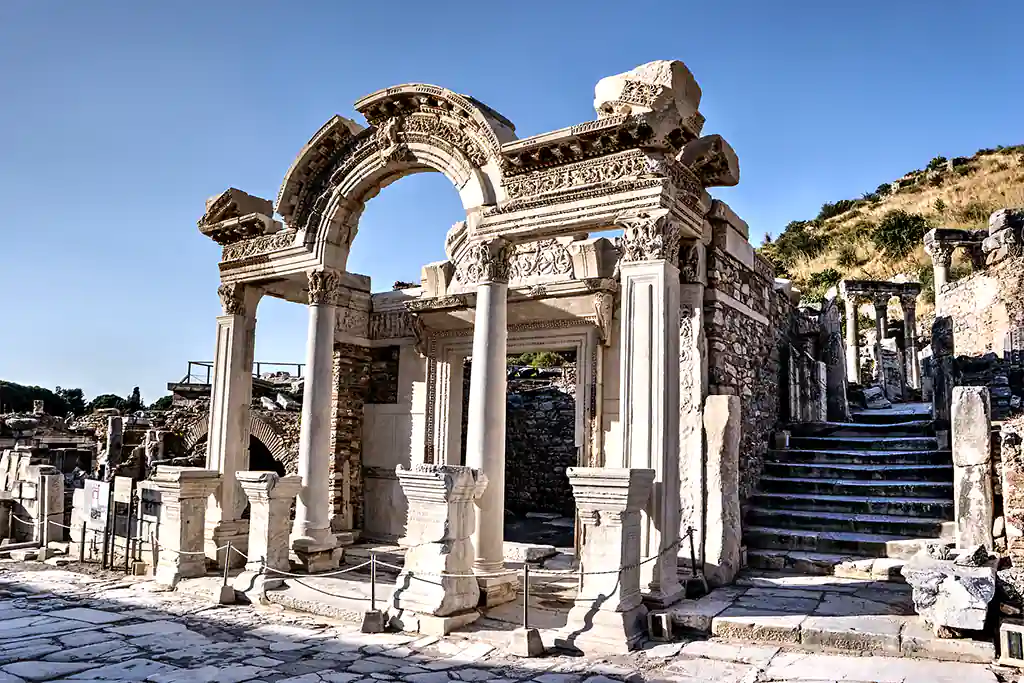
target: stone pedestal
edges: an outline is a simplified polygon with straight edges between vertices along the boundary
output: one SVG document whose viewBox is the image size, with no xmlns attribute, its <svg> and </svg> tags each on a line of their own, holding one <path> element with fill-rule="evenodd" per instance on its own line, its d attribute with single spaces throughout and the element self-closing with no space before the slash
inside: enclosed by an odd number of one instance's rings
<svg viewBox="0 0 1024 683">
<path fill-rule="evenodd" d="M 979 544 L 988 549 L 993 549 L 993 534 L 994 506 L 991 473 L 990 405 L 988 387 L 967 387 L 953 388 L 952 411 L 952 443 L 954 470 L 954 508 L 957 547 L 964 548 Z"/>
<path fill-rule="evenodd" d="M 879 362 L 881 385 L 887 398 L 893 402 L 901 402 L 906 398 L 905 394 L 906 382 L 904 357 L 897 344 L 897 339 L 887 338 L 881 341 L 879 345 L 880 349 Z"/>
<path fill-rule="evenodd" d="M 224 313 L 218 317 L 210 405 L 208 446 L 206 468 L 221 473 L 221 484 L 209 502 L 206 518 L 208 529 L 206 546 L 210 558 L 222 567 L 225 559 L 224 550 L 215 555 L 215 549 L 229 542 L 244 552 L 247 539 L 247 526 L 241 517 L 245 504 L 245 498 L 235 478 L 235 472 L 244 469 L 248 462 L 252 368 L 255 327 L 255 313 L 261 290 L 243 285 L 224 284 L 218 290 Z M 235 552 L 228 560 L 232 566 L 241 566 L 243 558 Z"/>
<path fill-rule="evenodd" d="M 933 408 L 933 415 L 939 449 L 946 449 L 950 448 L 950 414 L 954 377 L 954 360 L 952 356 L 954 347 L 954 338 L 951 318 L 947 316 L 938 316 L 933 323 L 931 344 L 932 350 Z"/>
<path fill-rule="evenodd" d="M 342 553 L 330 528 L 331 509 L 330 492 L 331 424 L 333 359 L 336 307 L 341 286 L 340 274 L 332 270 L 319 270 L 308 273 L 309 292 L 306 378 L 301 416 L 298 473 L 303 483 L 298 496 L 292 536 L 292 543 L 296 558 L 308 572 L 325 571 L 337 568 Z"/>
<path fill-rule="evenodd" d="M 442 636 L 478 618 L 481 589 L 473 572 L 475 553 L 471 538 L 475 521 L 474 502 L 480 498 L 488 484 L 487 478 L 477 470 L 468 467 L 437 465 L 418 465 L 406 470 L 400 464 L 396 473 L 408 502 L 406 534 L 398 543 L 407 549 L 404 567 L 397 580 L 392 600 L 396 612 L 391 619 L 393 625 L 404 630 Z"/>
<path fill-rule="evenodd" d="M 644 506 L 640 530 L 641 558 L 654 558 L 641 567 L 641 583 L 644 587 L 644 600 L 653 607 L 664 608 L 681 599 L 684 593 L 677 576 L 680 523 L 679 418 L 680 335 L 679 270 L 668 259 L 652 259 L 620 263 L 621 293 L 621 334 L 620 401 L 622 420 L 623 465 L 627 468 L 653 468 L 656 476 L 651 498 Z"/>
<path fill-rule="evenodd" d="M 105 464 L 108 473 L 117 465 L 120 463 L 123 440 L 123 419 L 119 416 L 115 415 L 108 417 L 107 432 L 107 436 L 103 454 L 101 458 L 101 463 Z"/>
<path fill-rule="evenodd" d="M 704 574 L 709 585 L 715 587 L 731 583 L 741 567 L 741 515 L 739 493 L 739 455 L 741 420 L 740 397 L 733 395 L 712 395 L 705 401 L 704 424 L 707 437 L 707 457 L 706 462 L 708 487 L 707 520 L 704 556 Z"/>
<path fill-rule="evenodd" d="M 857 311 L 858 301 L 855 297 L 847 296 L 845 300 L 846 330 L 845 329 L 846 349 L 845 362 L 849 381 L 860 383 L 860 366 Z"/>
<path fill-rule="evenodd" d="M 204 552 L 205 515 L 208 497 L 214 493 L 220 483 L 220 477 L 217 471 L 196 468 L 159 466 L 153 480 L 159 492 L 160 500 L 160 511 L 158 543 L 159 552 L 155 578 L 158 583 L 174 586 L 180 578 L 204 576 L 206 571 L 206 559 Z"/>
<path fill-rule="evenodd" d="M 650 496 L 655 474 L 652 469 L 570 468 L 568 473 L 580 519 L 584 527 L 584 543 L 580 558 L 580 580 L 578 593 L 562 635 L 555 644 L 591 654 L 625 653 L 634 648 L 644 637 L 647 611 L 640 594 L 640 546 L 641 508 Z"/>
<path fill-rule="evenodd" d="M 900 297 L 904 318 L 904 353 L 906 370 L 905 374 L 907 386 L 914 389 L 921 389 L 921 380 L 920 365 L 917 347 L 916 314 L 916 295 L 905 295 Z"/>
<path fill-rule="evenodd" d="M 295 475 L 282 477 L 272 472 L 250 471 L 238 471 L 236 477 L 250 504 L 250 515 L 248 535 L 248 561 L 245 565 L 245 571 L 234 580 L 234 588 L 257 598 L 254 602 L 259 602 L 265 590 L 279 586 L 284 580 L 272 570 L 290 571 L 289 550 L 290 515 L 291 506 L 301 487 L 301 478 Z M 265 564 L 266 572 L 260 573 Z"/>
<path fill-rule="evenodd" d="M 837 300 L 834 298 L 834 289 L 823 305 L 819 318 L 821 333 L 819 344 L 821 348 L 821 355 L 825 362 L 826 400 L 826 409 L 827 417 L 830 421 L 845 422 L 850 419 L 847 395 L 847 376 L 846 351 L 842 334 Z"/>
<path fill-rule="evenodd" d="M 502 574 L 503 569 L 506 391 L 507 305 L 509 244 L 499 239 L 470 245 L 468 264 L 462 276 L 477 286 L 472 358 L 473 366 L 470 383 L 465 463 L 487 477 L 488 485 L 478 500 L 473 540 L 476 556 L 473 563 L 473 570 L 483 575 L 479 579 L 482 605 L 493 606 L 515 599 L 517 584 L 514 575 Z"/>
</svg>

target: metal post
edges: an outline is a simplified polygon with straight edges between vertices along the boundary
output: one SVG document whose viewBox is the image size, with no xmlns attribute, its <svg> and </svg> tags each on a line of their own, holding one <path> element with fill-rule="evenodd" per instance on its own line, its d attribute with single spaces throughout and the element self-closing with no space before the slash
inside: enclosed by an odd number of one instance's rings
<svg viewBox="0 0 1024 683">
<path fill-rule="evenodd" d="M 124 564 L 125 574 L 128 575 L 130 570 L 129 570 L 131 558 L 130 545 L 132 541 L 132 532 L 135 491 L 136 482 L 132 480 L 128 505 L 128 512 L 126 521 L 125 538 L 125 559 Z"/>
<path fill-rule="evenodd" d="M 689 542 L 691 565 L 691 575 L 696 578 L 697 575 L 696 560 L 694 536 L 694 532 L 693 527 L 689 527 L 687 531 Z"/>
<path fill-rule="evenodd" d="M 83 520 L 83 524 L 81 530 L 80 539 L 79 560 L 79 564 L 84 563 L 85 559 L 86 528 L 85 520 Z"/>
<path fill-rule="evenodd" d="M 371 595 L 371 603 L 370 607 L 371 611 L 376 611 L 376 557 L 375 552 L 371 551 L 370 553 Z"/>
<path fill-rule="evenodd" d="M 523 571 L 523 628 L 525 629 L 529 628 L 528 624 L 529 610 L 529 598 L 530 594 L 529 579 L 529 565 L 524 562 Z"/>
<path fill-rule="evenodd" d="M 113 495 L 113 483 L 108 484 L 108 494 L 107 517 L 104 521 L 104 533 L 102 551 L 102 561 L 101 565 L 103 569 L 108 569 L 108 550 L 110 550 L 110 538 L 112 525 L 112 521 L 115 517 Z"/>
<path fill-rule="evenodd" d="M 226 543 L 225 553 L 223 575 L 223 585 L 228 586 L 229 572 L 232 549 L 231 540 Z"/>
</svg>

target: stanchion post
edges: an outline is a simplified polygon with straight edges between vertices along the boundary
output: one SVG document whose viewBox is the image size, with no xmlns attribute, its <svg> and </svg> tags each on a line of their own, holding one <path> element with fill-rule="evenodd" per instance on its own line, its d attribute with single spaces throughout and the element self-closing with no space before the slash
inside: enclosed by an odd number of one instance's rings
<svg viewBox="0 0 1024 683">
<path fill-rule="evenodd" d="M 366 633 L 380 633 L 384 631 L 384 614 L 376 608 L 376 568 L 377 566 L 376 555 L 372 550 L 370 553 L 370 578 L 371 584 L 370 609 L 365 612 L 361 628 L 361 632 Z"/>
<path fill-rule="evenodd" d="M 235 600 L 235 591 L 233 586 L 229 585 L 229 573 L 232 549 L 232 543 L 228 541 L 225 547 L 223 574 L 223 582 L 220 589 L 219 604 L 234 604 Z"/>
<path fill-rule="evenodd" d="M 689 540 L 691 567 L 691 575 L 695 578 L 697 577 L 696 558 L 693 526 L 687 528 L 687 532 Z"/>
<path fill-rule="evenodd" d="M 370 560 L 371 600 L 371 611 L 376 611 L 376 555 L 372 550 L 370 553 Z"/>
<path fill-rule="evenodd" d="M 528 630 L 529 626 L 528 624 L 530 592 L 529 575 L 529 565 L 524 562 L 523 569 L 523 628 Z"/>
<path fill-rule="evenodd" d="M 84 563 L 85 559 L 86 528 L 85 520 L 82 520 L 82 524 L 80 536 L 79 561 L 80 564 Z"/>
</svg>

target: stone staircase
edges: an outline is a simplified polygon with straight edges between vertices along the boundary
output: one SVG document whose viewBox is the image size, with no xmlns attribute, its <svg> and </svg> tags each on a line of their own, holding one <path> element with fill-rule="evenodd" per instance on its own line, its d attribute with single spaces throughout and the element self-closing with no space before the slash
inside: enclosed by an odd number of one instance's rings
<svg viewBox="0 0 1024 683">
<path fill-rule="evenodd" d="M 745 513 L 744 539 L 750 567 L 830 575 L 835 565 L 873 558 L 908 558 L 927 540 L 946 537 L 951 533 L 953 513 L 951 452 L 938 450 L 928 404 L 906 404 L 892 409 L 855 412 L 852 423 L 823 423 L 800 425 L 786 448 L 769 450 L 760 484 Z"/>
</svg>

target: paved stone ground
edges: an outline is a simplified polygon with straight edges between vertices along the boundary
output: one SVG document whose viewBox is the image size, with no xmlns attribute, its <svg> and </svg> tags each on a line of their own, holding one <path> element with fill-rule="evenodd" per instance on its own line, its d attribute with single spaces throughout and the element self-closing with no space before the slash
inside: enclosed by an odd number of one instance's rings
<svg viewBox="0 0 1024 683">
<path fill-rule="evenodd" d="M 355 625 L 269 608 L 213 605 L 206 597 L 179 592 L 157 592 L 144 580 L 53 569 L 43 564 L 0 565 L 0 683 L 31 681 L 118 681 L 250 683 L 374 683 L 381 680 L 411 683 L 477 682 L 600 683 L 653 681 L 726 683 L 842 681 L 993 683 L 998 680 L 992 669 L 982 665 L 880 657 L 859 657 L 787 652 L 776 646 L 751 646 L 712 641 L 650 645 L 645 651 L 627 656 L 598 659 L 556 655 L 526 660 L 512 658 L 488 643 L 455 637 L 441 639 L 398 634 L 360 635 Z"/>
</svg>

